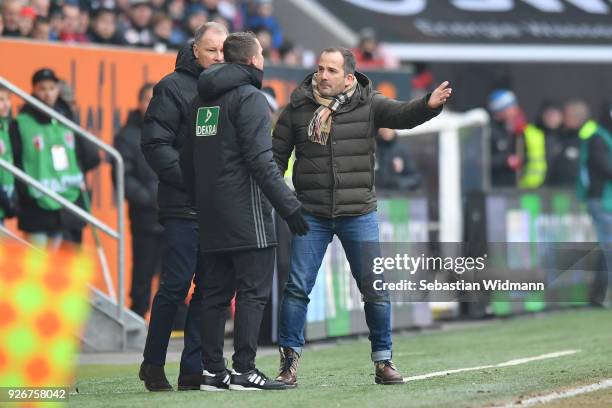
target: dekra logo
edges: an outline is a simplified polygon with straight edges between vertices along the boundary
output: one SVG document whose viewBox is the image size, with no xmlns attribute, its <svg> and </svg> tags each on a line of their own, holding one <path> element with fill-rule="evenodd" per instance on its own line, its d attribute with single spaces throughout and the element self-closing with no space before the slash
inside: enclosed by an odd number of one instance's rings
<svg viewBox="0 0 612 408">
<path fill-rule="evenodd" d="M 200 107 L 197 112 L 196 129 L 196 136 L 212 136 L 217 134 L 217 130 L 219 114 L 219 106 L 212 107 Z"/>
</svg>

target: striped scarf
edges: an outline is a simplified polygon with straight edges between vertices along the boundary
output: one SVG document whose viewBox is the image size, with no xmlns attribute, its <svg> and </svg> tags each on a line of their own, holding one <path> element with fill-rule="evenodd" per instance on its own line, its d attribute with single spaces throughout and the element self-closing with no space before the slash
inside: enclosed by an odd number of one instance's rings
<svg viewBox="0 0 612 408">
<path fill-rule="evenodd" d="M 355 78 L 352 84 L 341 94 L 334 96 L 323 96 L 319 93 L 317 85 L 317 73 L 314 73 L 311 84 L 313 93 L 316 101 L 321 105 L 315 112 L 309 124 L 308 129 L 308 138 L 311 142 L 326 145 L 332 126 L 332 115 L 342 106 L 349 102 L 357 87 L 357 81 Z"/>
</svg>

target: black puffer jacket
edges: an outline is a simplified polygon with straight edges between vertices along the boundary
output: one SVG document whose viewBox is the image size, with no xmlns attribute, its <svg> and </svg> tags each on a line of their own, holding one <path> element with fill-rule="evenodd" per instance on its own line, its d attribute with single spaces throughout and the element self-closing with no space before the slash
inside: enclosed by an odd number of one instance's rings
<svg viewBox="0 0 612 408">
<path fill-rule="evenodd" d="M 158 222 L 157 207 L 157 177 L 144 158 L 140 148 L 141 134 L 143 119 L 142 114 L 137 109 L 129 113 L 126 123 L 114 140 L 114 145 L 124 159 L 125 186 L 125 196 L 129 204 L 130 225 L 132 233 L 160 233 L 162 229 Z"/>
<path fill-rule="evenodd" d="M 184 125 L 187 121 L 190 103 L 197 93 L 197 81 L 202 69 L 197 63 L 193 55 L 191 44 L 187 44 L 179 53 L 177 57 L 175 71 L 165 77 L 154 87 L 153 96 L 144 119 L 141 145 L 144 156 L 159 178 L 158 196 L 159 214 L 160 219 L 169 218 L 181 218 L 196 219 L 196 213 L 186 194 L 179 164 L 179 155 L 183 145 L 184 132 Z"/>
<path fill-rule="evenodd" d="M 427 105 L 429 96 L 408 102 L 392 100 L 373 90 L 371 82 L 364 74 L 357 72 L 358 87 L 350 102 L 342 107 L 333 117 L 331 135 L 325 146 L 308 141 L 307 133 L 308 125 L 318 107 L 311 89 L 312 73 L 307 77 L 291 96 L 291 102 L 282 113 L 275 128 L 273 137 L 274 157 L 283 173 L 287 167 L 288 160 L 295 146 L 296 158 L 293 169 L 293 183 L 299 198 L 306 210 L 317 216 L 328 217 L 363 215 L 375 210 L 377 206 L 374 184 L 375 150 L 375 136 L 379 128 L 406 129 L 415 127 L 436 116 L 442 109 L 432 110 Z"/>
<path fill-rule="evenodd" d="M 184 148 L 181 155 L 181 164 L 186 186 L 197 205 L 199 216 L 200 250 L 206 252 L 244 250 L 269 247 L 277 244 L 272 217 L 272 204 L 280 216 L 284 218 L 299 209 L 300 204 L 285 183 L 272 156 L 271 121 L 266 99 L 260 91 L 263 72 L 251 66 L 238 64 L 216 64 L 201 74 L 198 86 L 199 96 L 194 101 Z"/>
</svg>

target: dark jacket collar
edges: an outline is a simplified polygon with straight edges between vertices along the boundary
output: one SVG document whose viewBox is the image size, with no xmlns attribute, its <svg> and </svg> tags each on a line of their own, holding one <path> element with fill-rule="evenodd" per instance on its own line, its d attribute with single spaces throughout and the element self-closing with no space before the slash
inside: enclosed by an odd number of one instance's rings
<svg viewBox="0 0 612 408">
<path fill-rule="evenodd" d="M 235 63 L 223 63 L 213 65 L 201 73 L 198 82 L 198 92 L 201 98 L 206 100 L 215 99 L 231 90 L 244 85 L 252 85 L 258 89 L 261 89 L 263 78 L 263 72 L 252 65 L 248 65 Z"/>
<path fill-rule="evenodd" d="M 191 41 L 182 47 L 179 51 L 177 55 L 175 66 L 175 71 L 185 73 L 191 76 L 198 77 L 203 70 L 203 69 L 198 63 L 193 53 L 193 42 Z"/>
</svg>

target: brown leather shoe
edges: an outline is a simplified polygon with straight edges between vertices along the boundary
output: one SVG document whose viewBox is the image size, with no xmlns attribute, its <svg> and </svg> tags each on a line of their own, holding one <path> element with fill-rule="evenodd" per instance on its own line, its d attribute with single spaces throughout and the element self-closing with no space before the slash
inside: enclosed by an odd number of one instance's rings
<svg viewBox="0 0 612 408">
<path fill-rule="evenodd" d="M 276 379 L 290 387 L 297 387 L 297 373 L 299 358 L 299 354 L 292 349 L 287 347 L 279 347 L 280 357 L 280 363 L 279 374 Z"/>
<path fill-rule="evenodd" d="M 375 381 L 377 384 L 388 385 L 399 384 L 403 384 L 404 380 L 402 376 L 398 371 L 394 364 L 391 360 L 384 360 L 375 362 Z"/>
<path fill-rule="evenodd" d="M 147 390 L 154 392 L 155 391 L 173 391 L 172 387 L 166 378 L 164 370 L 164 366 L 158 366 L 142 362 L 139 373 L 139 378 L 143 381 L 145 386 Z"/>
</svg>

